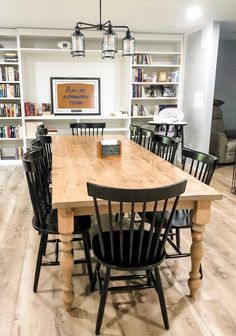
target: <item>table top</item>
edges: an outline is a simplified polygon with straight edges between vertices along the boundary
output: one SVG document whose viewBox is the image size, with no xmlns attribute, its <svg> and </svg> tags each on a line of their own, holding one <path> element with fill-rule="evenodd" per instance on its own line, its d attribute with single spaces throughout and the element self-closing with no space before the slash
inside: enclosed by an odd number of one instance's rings
<svg viewBox="0 0 236 336">
<path fill-rule="evenodd" d="M 217 191 L 199 181 L 185 172 L 123 136 L 65 136 L 58 135 L 53 137 L 52 146 L 53 157 L 52 168 L 52 204 L 53 208 L 73 208 L 91 205 L 93 201 L 87 194 L 87 182 L 89 182 L 112 187 L 137 189 L 158 187 L 175 183 L 185 179 L 188 179 L 186 190 L 180 199 L 185 200 L 210 200 L 221 199 L 221 194 Z M 102 158 L 97 157 L 97 142 L 102 139 L 109 139 L 114 138 L 121 140 L 122 144 L 122 157 Z"/>
</svg>

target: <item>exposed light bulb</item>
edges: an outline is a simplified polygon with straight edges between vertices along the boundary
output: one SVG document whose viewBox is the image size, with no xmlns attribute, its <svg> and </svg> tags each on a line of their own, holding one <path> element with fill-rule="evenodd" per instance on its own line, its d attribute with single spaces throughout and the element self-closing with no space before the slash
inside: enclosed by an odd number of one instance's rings
<svg viewBox="0 0 236 336">
<path fill-rule="evenodd" d="M 197 19 L 202 16 L 202 12 L 201 8 L 197 7 L 193 7 L 189 8 L 186 12 L 186 16 L 187 14 L 188 19 L 193 20 Z"/>
</svg>

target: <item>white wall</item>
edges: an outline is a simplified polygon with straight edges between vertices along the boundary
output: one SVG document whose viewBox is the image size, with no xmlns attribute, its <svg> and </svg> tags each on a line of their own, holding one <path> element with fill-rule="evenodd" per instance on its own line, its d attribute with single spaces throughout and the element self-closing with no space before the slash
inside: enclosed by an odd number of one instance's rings
<svg viewBox="0 0 236 336">
<path fill-rule="evenodd" d="M 199 30 L 185 36 L 185 60 L 184 77 L 183 100 L 182 105 L 186 120 L 188 124 L 185 128 L 185 146 L 191 147 L 208 153 L 209 147 L 212 111 L 214 91 L 215 78 L 219 36 L 219 24 L 212 22 L 205 27 Z"/>
<path fill-rule="evenodd" d="M 223 116 L 226 129 L 236 129 L 236 40 L 219 40 L 219 47 L 217 63 L 216 81 L 215 90 L 215 98 L 223 101 L 226 103 L 222 107 Z"/>
<path fill-rule="evenodd" d="M 42 53 L 23 52 L 22 56 L 24 100 L 34 103 L 51 103 L 50 81 L 50 77 L 99 77 L 101 80 L 101 115 L 111 115 L 111 113 L 119 111 L 122 108 L 129 109 L 129 101 L 123 93 L 129 91 L 129 82 L 124 81 L 124 70 L 129 68 L 123 64 L 123 57 L 117 54 L 115 60 L 102 60 L 98 53 L 90 53 L 84 58 L 74 58 L 69 54 L 56 52 L 58 53 Z"/>
</svg>

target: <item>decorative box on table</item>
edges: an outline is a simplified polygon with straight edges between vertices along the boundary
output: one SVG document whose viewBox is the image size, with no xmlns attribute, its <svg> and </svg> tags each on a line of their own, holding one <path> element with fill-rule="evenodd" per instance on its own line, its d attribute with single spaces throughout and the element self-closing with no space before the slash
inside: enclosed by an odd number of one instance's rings
<svg viewBox="0 0 236 336">
<path fill-rule="evenodd" d="M 114 157 L 121 156 L 121 148 L 122 148 L 120 140 L 112 139 L 105 139 L 107 140 L 102 140 L 97 143 L 97 153 L 98 157 L 105 158 L 110 157 Z"/>
</svg>

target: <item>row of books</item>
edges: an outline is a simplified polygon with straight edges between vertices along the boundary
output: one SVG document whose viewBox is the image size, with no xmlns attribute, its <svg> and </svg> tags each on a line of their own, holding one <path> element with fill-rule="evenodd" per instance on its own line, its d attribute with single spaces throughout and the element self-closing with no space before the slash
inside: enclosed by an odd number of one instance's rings
<svg viewBox="0 0 236 336">
<path fill-rule="evenodd" d="M 0 148 L 0 159 L 3 160 L 16 159 L 21 160 L 23 156 L 23 147 L 19 146 L 20 147 L 10 147 Z"/>
<path fill-rule="evenodd" d="M 17 82 L 17 84 L 0 84 L 0 98 L 13 98 L 20 97 L 20 86 Z"/>
<path fill-rule="evenodd" d="M 25 116 L 38 116 L 44 114 L 51 114 L 51 104 L 47 103 L 43 103 L 41 104 L 37 103 L 25 102 L 24 107 L 25 105 Z"/>
<path fill-rule="evenodd" d="M 21 125 L 8 125 L 4 126 L 0 126 L 0 138 L 22 138 L 23 130 Z"/>
<path fill-rule="evenodd" d="M 17 53 L 13 52 L 6 52 L 3 57 L 4 57 L 4 62 L 18 62 L 18 57 Z"/>
<path fill-rule="evenodd" d="M 148 112 L 147 108 L 142 105 L 138 104 L 135 104 L 131 106 L 131 116 L 147 116 L 149 115 Z"/>
<path fill-rule="evenodd" d="M 19 104 L 0 104 L 0 117 L 21 117 L 21 105 Z"/>
<path fill-rule="evenodd" d="M 164 71 L 157 71 L 150 74 L 144 72 L 144 69 L 133 69 L 132 74 L 132 81 L 135 82 L 171 82 L 175 83 L 179 81 L 179 74 L 178 70 L 174 71 L 168 71 L 170 72 Z"/>
<path fill-rule="evenodd" d="M 132 59 L 132 64 L 144 64 L 149 65 L 147 64 L 152 64 L 152 58 L 150 54 L 135 54 Z"/>
<path fill-rule="evenodd" d="M 19 71 L 17 66 L 0 66 L 0 81 L 19 81 Z"/>
<path fill-rule="evenodd" d="M 168 97 L 176 97 L 176 89 L 174 86 L 160 85 L 151 85 L 147 87 L 146 87 L 139 85 L 133 85 L 133 89 L 132 96 L 134 98 L 149 98 Z"/>
</svg>

